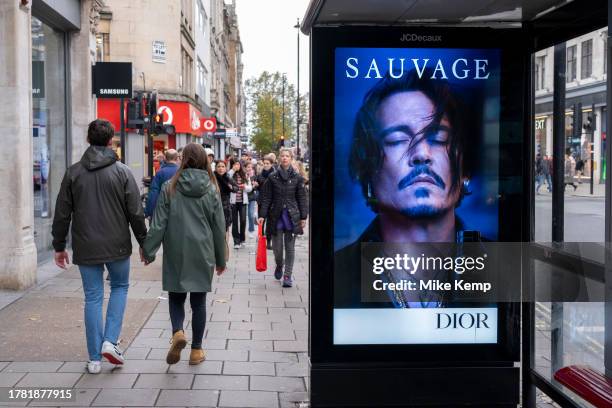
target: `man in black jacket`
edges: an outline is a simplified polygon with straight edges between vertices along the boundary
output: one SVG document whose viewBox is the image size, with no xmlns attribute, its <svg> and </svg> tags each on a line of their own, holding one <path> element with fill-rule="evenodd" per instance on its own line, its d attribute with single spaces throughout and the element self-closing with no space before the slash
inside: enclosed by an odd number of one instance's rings
<svg viewBox="0 0 612 408">
<path fill-rule="evenodd" d="M 72 220 L 71 232 L 74 263 L 79 266 L 85 295 L 85 325 L 89 358 L 88 369 L 90 373 L 100 373 L 102 355 L 113 364 L 123 364 L 124 360 L 121 351 L 117 346 L 122 324 L 129 284 L 129 271 L 132 248 L 130 225 L 141 248 L 146 235 L 146 227 L 138 186 L 129 168 L 118 160 L 111 146 L 114 130 L 110 122 L 98 119 L 89 124 L 87 137 L 90 145 L 79 162 L 71 166 L 65 173 L 58 196 L 52 230 L 56 265 L 65 269 L 69 261 L 66 245 L 67 234 Z M 102 310 L 104 294 L 103 273 L 105 265 L 109 273 L 111 290 L 106 317 L 106 325 L 103 330 Z"/>
</svg>

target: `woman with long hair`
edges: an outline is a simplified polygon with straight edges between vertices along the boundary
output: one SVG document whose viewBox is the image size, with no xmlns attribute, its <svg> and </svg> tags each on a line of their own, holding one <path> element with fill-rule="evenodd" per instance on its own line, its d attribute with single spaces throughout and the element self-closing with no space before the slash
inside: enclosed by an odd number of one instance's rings
<svg viewBox="0 0 612 408">
<path fill-rule="evenodd" d="M 245 165 L 246 171 L 246 175 L 252 185 L 252 190 L 247 194 L 248 200 L 247 212 L 249 237 L 254 238 L 255 226 L 257 223 L 256 205 L 258 192 L 255 186 L 256 182 L 256 175 L 253 164 L 249 162 Z"/>
<path fill-rule="evenodd" d="M 303 178 L 291 165 L 293 155 L 291 150 L 285 148 L 280 150 L 280 162 L 277 170 L 270 174 L 263 187 L 261 200 L 261 206 L 259 210 L 259 224 L 265 221 L 269 224 L 268 229 L 271 233 L 276 267 L 274 275 L 277 280 L 282 280 L 282 287 L 292 287 L 292 271 L 295 254 L 295 236 L 303 234 L 303 230 L 308 214 L 308 203 Z"/>
<path fill-rule="evenodd" d="M 189 292 L 192 312 L 192 346 L 189 364 L 194 365 L 201 363 L 205 358 L 202 343 L 206 320 L 206 293 L 211 291 L 212 278 L 215 270 L 219 276 L 225 271 L 226 262 L 225 251 L 225 219 L 216 178 L 213 174 L 204 147 L 195 143 L 190 143 L 184 148 L 181 166 L 175 175 L 163 185 L 151 226 L 143 247 L 143 256 L 147 264 L 153 262 L 157 251 L 163 242 L 164 247 L 162 273 L 163 283 L 163 290 L 168 292 L 169 308 L 173 334 L 171 346 L 166 358 L 167 364 L 176 364 L 180 359 L 180 353 L 187 343 L 183 328 L 185 314 L 184 303 Z"/>
<path fill-rule="evenodd" d="M 232 223 L 231 202 L 230 204 L 231 192 L 238 192 L 238 187 L 234 180 L 229 177 L 225 161 L 221 160 L 217 160 L 215 163 L 215 170 L 214 172 L 219 189 L 225 218 L 225 230 L 228 231 Z"/>
<path fill-rule="evenodd" d="M 229 173 L 230 176 L 238 186 L 238 191 L 231 193 L 230 200 L 232 207 L 232 234 L 234 242 L 234 249 L 239 249 L 244 243 L 246 239 L 246 211 L 248 204 L 248 193 L 252 191 L 252 186 L 251 181 L 244 171 L 244 169 L 239 161 L 235 161 Z"/>
</svg>

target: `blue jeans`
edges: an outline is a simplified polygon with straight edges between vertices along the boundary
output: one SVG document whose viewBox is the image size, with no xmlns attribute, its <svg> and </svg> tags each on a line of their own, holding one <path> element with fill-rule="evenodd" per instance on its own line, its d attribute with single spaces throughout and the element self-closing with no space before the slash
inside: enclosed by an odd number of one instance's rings
<svg viewBox="0 0 612 408">
<path fill-rule="evenodd" d="M 79 265 L 85 297 L 84 316 L 88 352 L 90 361 L 100 361 L 102 344 L 106 340 L 116 345 L 121 331 L 129 284 L 130 257 L 124 259 L 103 264 L 91 265 Z M 106 315 L 106 324 L 103 331 L 104 269 L 105 264 L 109 273 L 111 290 Z"/>
<path fill-rule="evenodd" d="M 248 231 L 250 232 L 254 232 L 255 230 L 255 225 L 257 222 L 257 216 L 255 211 L 256 207 L 256 201 L 250 201 L 248 205 Z"/>
</svg>

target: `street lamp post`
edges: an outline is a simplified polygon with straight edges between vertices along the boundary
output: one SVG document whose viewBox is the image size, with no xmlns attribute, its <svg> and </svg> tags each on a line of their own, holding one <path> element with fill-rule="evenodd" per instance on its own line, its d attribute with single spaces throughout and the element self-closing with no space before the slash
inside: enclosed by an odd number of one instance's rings
<svg viewBox="0 0 612 408">
<path fill-rule="evenodd" d="M 283 72 L 282 83 L 282 134 L 284 138 L 285 132 L 285 90 L 286 80 L 286 76 Z"/>
<path fill-rule="evenodd" d="M 297 20 L 297 24 L 293 27 L 297 29 L 297 88 L 296 111 L 296 132 L 297 142 L 296 155 L 299 159 L 300 155 L 300 134 L 299 130 L 300 122 L 300 89 L 299 85 L 300 73 L 299 42 L 300 26 L 300 22 L 298 17 Z"/>
</svg>

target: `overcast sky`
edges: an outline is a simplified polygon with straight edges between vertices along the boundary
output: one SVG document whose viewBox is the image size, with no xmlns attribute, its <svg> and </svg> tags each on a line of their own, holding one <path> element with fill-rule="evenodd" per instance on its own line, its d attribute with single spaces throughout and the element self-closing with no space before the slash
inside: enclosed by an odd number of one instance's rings
<svg viewBox="0 0 612 408">
<path fill-rule="evenodd" d="M 286 72 L 288 81 L 295 84 L 297 76 L 297 31 L 294 27 L 299 16 L 301 22 L 310 0 L 234 0 L 237 4 L 237 12 L 241 39 L 244 50 L 243 59 L 245 80 L 257 75 L 266 70 L 272 72 L 276 71 Z M 300 94 L 308 91 L 309 60 L 308 37 L 300 33 Z"/>
</svg>

